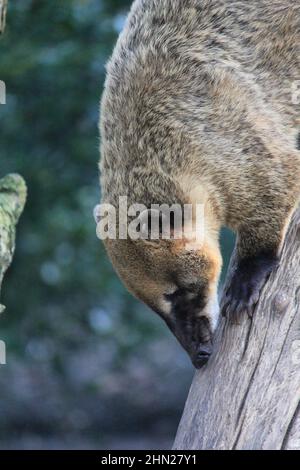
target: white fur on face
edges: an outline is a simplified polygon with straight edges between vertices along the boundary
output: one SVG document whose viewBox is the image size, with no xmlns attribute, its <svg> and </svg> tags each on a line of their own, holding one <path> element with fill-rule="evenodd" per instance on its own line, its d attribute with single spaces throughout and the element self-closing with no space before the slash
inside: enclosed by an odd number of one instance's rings
<svg viewBox="0 0 300 470">
<path fill-rule="evenodd" d="M 159 301 L 158 306 L 161 311 L 166 315 L 170 315 L 172 309 L 172 305 L 171 301 L 169 301 L 163 298 L 162 297 Z"/>
<path fill-rule="evenodd" d="M 205 315 L 209 320 L 212 331 L 213 332 L 214 332 L 217 326 L 220 312 L 220 310 L 218 298 L 217 291 L 216 291 L 207 304 L 205 308 Z"/>
</svg>

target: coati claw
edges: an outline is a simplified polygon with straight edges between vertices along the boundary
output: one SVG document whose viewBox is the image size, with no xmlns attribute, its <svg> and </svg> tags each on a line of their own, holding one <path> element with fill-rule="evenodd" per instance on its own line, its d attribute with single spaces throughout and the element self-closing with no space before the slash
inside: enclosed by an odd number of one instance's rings
<svg viewBox="0 0 300 470">
<path fill-rule="evenodd" d="M 225 296 L 222 309 L 222 315 L 231 319 L 232 323 L 239 323 L 240 318 L 243 313 L 247 313 L 250 318 L 252 318 L 255 308 L 258 302 L 261 291 L 271 273 L 278 265 L 278 259 L 268 254 L 264 254 L 262 255 L 245 259 L 239 262 L 232 279 L 230 285 L 227 290 Z"/>
</svg>

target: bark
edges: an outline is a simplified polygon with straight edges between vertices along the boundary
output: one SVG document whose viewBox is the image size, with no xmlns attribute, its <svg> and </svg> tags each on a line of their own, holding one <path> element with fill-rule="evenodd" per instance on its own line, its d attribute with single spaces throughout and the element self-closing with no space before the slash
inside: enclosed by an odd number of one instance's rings
<svg viewBox="0 0 300 470">
<path fill-rule="evenodd" d="M 24 207 L 26 198 L 26 186 L 24 180 L 18 175 L 10 174 L 0 180 L 0 293 L 3 279 L 5 273 L 12 260 L 15 244 L 15 233 L 16 225 Z M 0 303 L 0 313 L 5 309 Z"/>
<path fill-rule="evenodd" d="M 300 449 L 300 210 L 297 211 L 290 226 L 283 250 L 281 264 L 278 270 L 272 274 L 262 293 L 253 318 L 242 317 L 239 325 L 233 325 L 227 320 L 222 319 L 216 334 L 214 353 L 207 365 L 201 370 L 196 372 L 189 394 L 175 440 L 174 449 L 252 449 Z M 233 255 L 227 282 L 229 284 L 235 261 L 235 255 Z"/>
<path fill-rule="evenodd" d="M 0 34 L 2 34 L 4 32 L 6 20 L 7 2 L 7 0 L 0 0 Z"/>
</svg>

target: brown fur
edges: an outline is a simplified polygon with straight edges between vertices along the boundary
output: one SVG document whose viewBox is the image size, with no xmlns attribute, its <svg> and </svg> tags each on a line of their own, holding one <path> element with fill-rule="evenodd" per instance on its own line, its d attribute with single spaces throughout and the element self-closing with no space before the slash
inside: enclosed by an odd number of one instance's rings
<svg viewBox="0 0 300 470">
<path fill-rule="evenodd" d="M 146 242 L 119 241 L 107 242 L 107 249 L 120 276 L 132 292 L 164 316 L 171 313 L 163 300 L 164 293 L 190 278 L 196 277 L 205 288 L 205 305 L 215 293 L 221 266 L 218 233 L 223 224 L 237 232 L 241 275 L 236 278 L 236 296 L 243 267 L 253 259 L 253 266 L 258 266 L 260 257 L 271 258 L 278 254 L 289 218 L 300 198 L 300 153 L 296 147 L 299 131 L 299 105 L 292 102 L 292 84 L 300 78 L 299 55 L 300 33 L 300 6 L 298 0 L 136 0 L 107 68 L 107 76 L 101 110 L 101 182 L 103 201 L 117 204 L 118 195 L 128 195 L 129 203 L 138 202 L 150 207 L 152 203 L 171 203 L 201 202 L 205 204 L 206 227 L 204 247 L 188 249 L 173 242 L 162 242 L 156 249 Z M 259 266 L 251 275 L 260 285 L 267 274 Z M 210 318 L 209 308 L 204 314 Z M 246 287 L 252 283 L 246 278 Z M 245 301 L 239 308 L 245 308 Z"/>
</svg>

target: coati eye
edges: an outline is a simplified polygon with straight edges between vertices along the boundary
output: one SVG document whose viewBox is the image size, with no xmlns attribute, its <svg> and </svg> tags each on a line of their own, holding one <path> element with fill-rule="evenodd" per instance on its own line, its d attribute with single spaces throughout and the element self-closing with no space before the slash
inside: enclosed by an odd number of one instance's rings
<svg viewBox="0 0 300 470">
<path fill-rule="evenodd" d="M 195 305 L 199 303 L 204 303 L 206 297 L 205 293 L 205 289 L 196 283 L 194 282 L 184 286 L 178 287 L 171 292 L 164 293 L 164 298 L 173 305 L 173 306 L 177 304 L 180 299 L 183 300 L 196 303 Z"/>
<path fill-rule="evenodd" d="M 165 293 L 164 296 L 167 301 L 173 302 L 179 297 L 183 294 L 184 289 L 180 288 L 176 288 L 173 292 L 169 293 Z"/>
</svg>

